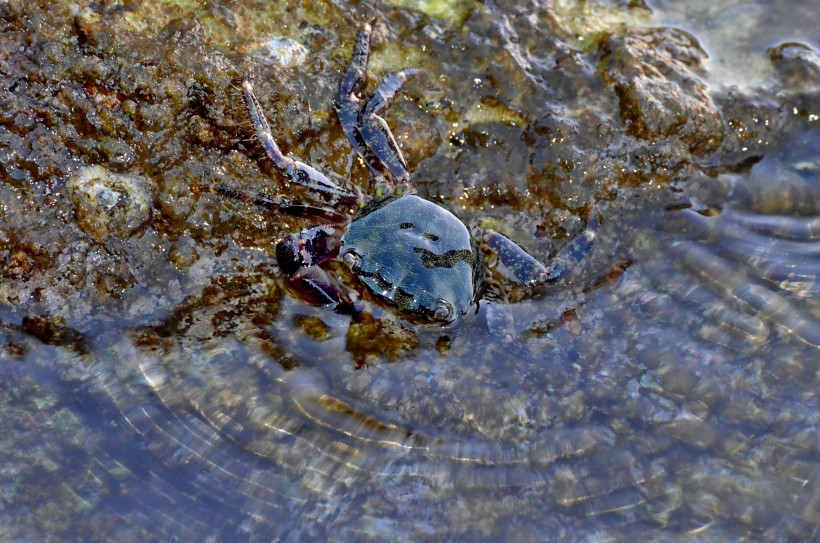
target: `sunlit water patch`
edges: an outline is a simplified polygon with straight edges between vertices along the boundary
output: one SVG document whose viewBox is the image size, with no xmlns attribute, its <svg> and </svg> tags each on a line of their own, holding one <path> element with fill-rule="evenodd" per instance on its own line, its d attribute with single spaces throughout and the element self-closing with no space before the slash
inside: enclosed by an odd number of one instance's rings
<svg viewBox="0 0 820 543">
<path fill-rule="evenodd" d="M 766 59 L 766 50 L 785 42 L 807 43 L 815 47 L 820 46 L 817 34 L 814 30 L 820 22 L 820 13 L 798 1 L 763 3 L 745 0 L 729 0 L 721 2 L 670 2 L 666 0 L 656 0 L 650 3 L 657 9 L 652 18 L 656 23 L 695 30 L 710 56 L 709 69 L 716 84 L 728 86 L 733 85 L 743 88 L 752 88 L 765 82 L 766 77 L 771 74 L 771 66 Z"/>
</svg>

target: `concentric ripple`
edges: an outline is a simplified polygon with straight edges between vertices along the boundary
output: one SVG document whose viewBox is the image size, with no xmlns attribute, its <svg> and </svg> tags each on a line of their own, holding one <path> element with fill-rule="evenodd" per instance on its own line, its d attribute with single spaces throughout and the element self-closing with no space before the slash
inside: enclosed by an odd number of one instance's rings
<svg viewBox="0 0 820 543">
<path fill-rule="evenodd" d="M 440 538 L 442 525 L 450 535 L 484 539 L 500 536 L 514 526 L 523 537 L 577 536 L 595 530 L 606 540 L 673 532 L 717 539 L 770 531 L 802 538 L 817 532 L 816 441 L 816 397 L 813 392 L 817 355 L 816 218 L 797 215 L 763 215 L 731 203 L 711 218 L 691 210 L 663 212 L 665 230 L 639 230 L 635 236 L 653 236 L 666 246 L 648 255 L 635 254 L 635 262 L 619 280 L 576 299 L 575 319 L 542 331 L 548 301 L 513 306 L 513 338 L 488 336 L 484 312 L 454 331 L 448 348 L 441 350 L 439 333 L 417 328 L 418 347 L 392 361 L 386 356 L 358 370 L 349 347 L 349 318 L 316 311 L 280 295 L 275 278 L 253 277 L 237 305 L 267 304 L 268 318 L 244 318 L 232 332 L 202 337 L 231 300 L 219 298 L 193 304 L 175 319 L 179 326 L 148 329 L 110 347 L 111 358 L 123 362 L 103 388 L 164 471 L 156 475 L 187 479 L 186 495 L 200 496 L 220 510 L 214 518 L 259 534 L 318 536 L 337 540 L 383 538 L 398 534 L 417 539 Z M 306 334 L 304 322 L 324 323 L 321 333 Z M 388 312 L 375 316 L 401 327 Z"/>
<path fill-rule="evenodd" d="M 74 471 L 95 493 L 105 532 L 166 539 L 402 540 L 595 539 L 611 541 L 694 536 L 701 540 L 783 537 L 801 541 L 816 538 L 819 526 L 817 365 L 820 335 L 817 277 L 818 249 L 817 212 L 807 213 L 807 200 L 820 201 L 801 176 L 778 175 L 785 183 L 777 193 L 754 183 L 755 173 L 719 208 L 658 211 L 654 223 L 602 223 L 600 252 L 618 236 L 628 235 L 630 265 L 618 276 L 585 293 L 555 292 L 507 307 L 482 303 L 477 315 L 447 329 L 410 326 L 385 309 L 352 318 L 307 307 L 286 295 L 276 271 L 269 266 L 218 278 L 198 296 L 186 301 L 164 322 L 134 331 L 112 330 L 74 343 L 47 345 L 32 339 L 24 327 L 5 326 L 6 343 L 40 361 L 14 371 L 43 373 L 88 411 L 88 426 L 108 425 L 92 438 L 80 438 Z M 803 198 L 792 206 L 793 184 L 800 183 Z M 91 503 L 89 496 L 77 496 L 77 504 Z"/>
</svg>

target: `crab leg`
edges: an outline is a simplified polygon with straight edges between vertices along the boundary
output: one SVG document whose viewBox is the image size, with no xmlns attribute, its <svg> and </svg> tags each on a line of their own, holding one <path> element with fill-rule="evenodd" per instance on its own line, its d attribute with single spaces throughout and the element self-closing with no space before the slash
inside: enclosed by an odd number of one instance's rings
<svg viewBox="0 0 820 543">
<path fill-rule="evenodd" d="M 282 239 L 276 246 L 276 252 L 277 260 L 282 271 L 292 277 L 299 269 L 319 265 L 338 256 L 342 231 L 339 227 L 327 226 L 316 226 L 304 229 L 297 234 L 290 235 Z"/>
<path fill-rule="evenodd" d="M 259 140 L 270 159 L 279 172 L 289 180 L 323 196 L 330 205 L 341 202 L 350 204 L 358 202 L 358 195 L 337 185 L 326 176 L 311 166 L 282 154 L 272 135 L 268 122 L 254 92 L 253 86 L 254 76 L 251 62 L 246 62 L 243 68 L 242 77 L 242 94 Z"/>
<path fill-rule="evenodd" d="M 360 107 L 360 101 L 357 95 L 366 81 L 366 70 L 369 59 L 369 51 L 372 28 L 370 23 L 365 23 L 358 32 L 353 51 L 353 55 L 345 74 L 340 84 L 334 103 L 341 125 L 351 145 L 357 154 L 364 158 L 370 167 L 370 164 L 363 154 L 364 144 L 358 132 L 358 122 Z"/>
<path fill-rule="evenodd" d="M 289 278 L 289 284 L 298 295 L 300 299 L 309 304 L 328 308 L 340 314 L 353 314 L 358 313 L 362 310 L 351 297 L 342 285 L 330 274 L 319 266 L 311 266 L 299 270 L 295 275 Z"/>
<path fill-rule="evenodd" d="M 564 246 L 546 266 L 533 257 L 513 241 L 499 233 L 491 230 L 485 230 L 480 234 L 481 238 L 498 257 L 499 261 L 504 267 L 509 278 L 530 286 L 534 286 L 554 283 L 565 277 L 573 267 L 577 264 L 591 251 L 594 240 L 597 234 L 598 222 L 597 216 L 593 215 L 588 221 L 585 230 Z"/>
<path fill-rule="evenodd" d="M 348 105 L 352 105 L 355 112 L 358 112 L 358 99 L 356 95 L 361 89 L 366 79 L 366 71 L 369 60 L 370 41 L 372 32 L 372 23 L 376 21 L 374 19 L 369 22 L 364 23 L 359 30 L 354 47 L 352 57 L 345 74 L 340 84 L 338 93 L 336 98 L 337 104 L 337 108 L 342 108 Z"/>
<path fill-rule="evenodd" d="M 393 179 L 406 181 L 409 176 L 404 158 L 388 126 L 378 114 L 388 107 L 395 95 L 404 83 L 419 70 L 410 69 L 388 75 L 379 85 L 363 106 L 357 94 L 365 83 L 369 54 L 372 25 L 366 22 L 358 33 L 352 59 L 339 87 L 335 102 L 335 106 L 343 129 L 354 150 L 365 161 L 374 177 L 385 177 L 388 172 Z"/>
<path fill-rule="evenodd" d="M 334 223 L 341 223 L 347 219 L 347 215 L 331 207 L 321 206 L 289 199 L 282 196 L 274 196 L 261 192 L 251 195 L 245 193 L 233 188 L 220 184 L 219 185 L 203 187 L 209 192 L 225 197 L 256 205 L 269 211 L 273 214 L 286 213 L 290 215 L 322 218 Z"/>
<path fill-rule="evenodd" d="M 378 115 L 389 106 L 396 94 L 407 80 L 420 70 L 409 69 L 400 72 L 388 74 L 368 99 L 360 113 L 358 131 L 367 148 L 372 152 L 382 165 L 389 170 L 394 179 L 406 181 L 409 177 L 405 160 L 397 143 L 384 119 Z"/>
<path fill-rule="evenodd" d="M 407 69 L 402 71 L 389 74 L 382 80 L 366 102 L 362 113 L 363 119 L 373 115 L 377 115 L 387 108 L 392 102 L 396 94 L 409 78 L 422 71 L 418 69 Z"/>
</svg>

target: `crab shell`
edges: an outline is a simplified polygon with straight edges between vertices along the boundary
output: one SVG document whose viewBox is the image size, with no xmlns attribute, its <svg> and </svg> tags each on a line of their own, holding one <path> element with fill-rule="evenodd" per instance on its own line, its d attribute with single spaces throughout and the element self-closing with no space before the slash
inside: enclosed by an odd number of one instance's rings
<svg viewBox="0 0 820 543">
<path fill-rule="evenodd" d="M 359 211 L 342 237 L 340 254 L 359 280 L 379 297 L 395 305 L 402 311 L 427 319 L 450 322 L 459 314 L 465 314 L 474 302 L 482 279 L 483 267 L 476 244 L 465 224 L 449 211 L 434 203 L 414 195 L 401 195 L 373 201 Z"/>
</svg>

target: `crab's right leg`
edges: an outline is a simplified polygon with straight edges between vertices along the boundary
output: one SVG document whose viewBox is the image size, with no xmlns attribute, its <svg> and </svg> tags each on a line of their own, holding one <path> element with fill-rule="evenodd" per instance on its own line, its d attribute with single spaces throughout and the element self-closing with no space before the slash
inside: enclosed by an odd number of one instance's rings
<svg viewBox="0 0 820 543">
<path fill-rule="evenodd" d="M 361 106 L 358 94 L 366 80 L 366 71 L 369 59 L 370 39 L 372 28 L 371 23 L 367 22 L 361 27 L 358 33 L 351 60 L 340 84 L 334 103 L 342 127 L 351 145 L 357 154 L 366 160 L 374 175 L 378 175 L 365 157 L 364 151 L 365 147 L 358 132 L 358 119 Z"/>
<path fill-rule="evenodd" d="M 321 219 L 336 224 L 344 222 L 349 216 L 333 207 L 319 205 L 292 199 L 279 195 L 271 195 L 261 192 L 254 194 L 249 194 L 228 186 L 220 184 L 196 186 L 196 190 L 210 192 L 220 196 L 245 202 L 265 209 L 274 215 L 283 214 Z"/>
<path fill-rule="evenodd" d="M 338 256 L 342 231 L 340 227 L 332 226 L 318 226 L 304 229 L 298 234 L 287 236 L 276 245 L 276 257 L 280 268 L 287 277 L 289 284 L 302 300 L 311 305 L 327 307 L 339 313 L 349 314 L 358 312 L 359 309 L 344 286 L 319 265 Z"/>
<path fill-rule="evenodd" d="M 555 283 L 567 276 L 571 269 L 585 258 L 590 252 L 597 234 L 598 226 L 598 216 L 593 214 L 588 218 L 586 228 L 562 248 L 558 252 L 546 266 L 514 242 L 500 233 L 490 230 L 485 230 L 480 232 L 481 239 L 497 256 L 504 269 L 502 270 L 508 278 L 529 286 L 535 286 Z"/>
<path fill-rule="evenodd" d="M 242 93 L 257 136 L 267 155 L 279 172 L 289 180 L 323 196 L 330 206 L 339 203 L 353 204 L 358 202 L 359 198 L 355 192 L 342 188 L 316 169 L 302 162 L 289 157 L 282 154 L 272 135 L 269 125 L 253 89 L 254 77 L 251 62 L 246 62 L 243 68 L 242 77 Z"/>
<path fill-rule="evenodd" d="M 379 114 L 389 106 L 396 94 L 407 80 L 420 71 L 415 69 L 409 69 L 404 71 L 388 74 L 377 87 L 368 99 L 360 113 L 358 131 L 360 136 L 366 147 L 390 173 L 394 180 L 409 180 L 409 175 L 405 159 L 390 129 L 385 121 Z"/>
</svg>

